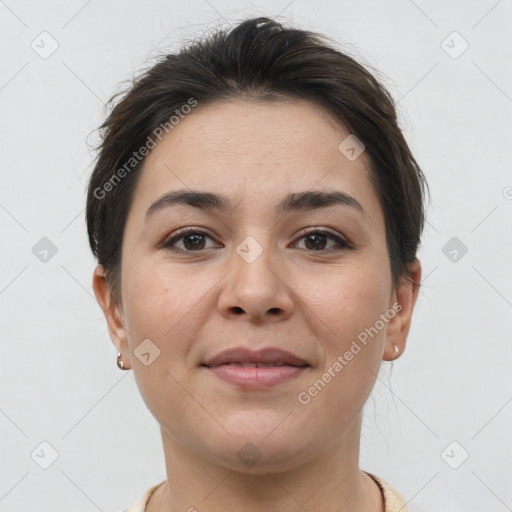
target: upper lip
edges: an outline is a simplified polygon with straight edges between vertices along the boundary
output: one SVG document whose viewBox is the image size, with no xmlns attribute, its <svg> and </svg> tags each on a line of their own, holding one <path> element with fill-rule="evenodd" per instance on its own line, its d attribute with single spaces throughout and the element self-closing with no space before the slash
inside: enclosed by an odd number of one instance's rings
<svg viewBox="0 0 512 512">
<path fill-rule="evenodd" d="M 235 347 L 223 351 L 211 358 L 204 361 L 203 365 L 210 367 L 218 366 L 223 364 L 234 363 L 269 363 L 282 364 L 294 366 L 309 366 L 307 362 L 290 352 L 278 348 L 272 347 L 265 348 L 255 351 L 242 347 Z"/>
</svg>

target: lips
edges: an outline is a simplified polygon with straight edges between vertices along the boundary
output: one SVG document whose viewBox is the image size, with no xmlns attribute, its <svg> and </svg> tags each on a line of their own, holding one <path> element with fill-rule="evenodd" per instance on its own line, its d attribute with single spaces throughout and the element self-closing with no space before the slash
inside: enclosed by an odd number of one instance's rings
<svg viewBox="0 0 512 512">
<path fill-rule="evenodd" d="M 226 382 L 245 390 L 259 390 L 271 388 L 296 378 L 312 368 L 306 361 L 292 353 L 273 347 L 262 349 L 258 351 L 252 351 L 242 347 L 224 350 L 216 356 L 205 361 L 202 365 L 207 371 Z"/>
<path fill-rule="evenodd" d="M 240 347 L 225 350 L 213 357 L 207 360 L 202 365 L 212 367 L 223 365 L 229 365 L 247 368 L 248 367 L 263 367 L 290 366 L 301 367 L 310 365 L 305 361 L 292 353 L 281 349 L 272 347 L 266 348 L 256 351 L 252 351 L 246 348 Z"/>
</svg>

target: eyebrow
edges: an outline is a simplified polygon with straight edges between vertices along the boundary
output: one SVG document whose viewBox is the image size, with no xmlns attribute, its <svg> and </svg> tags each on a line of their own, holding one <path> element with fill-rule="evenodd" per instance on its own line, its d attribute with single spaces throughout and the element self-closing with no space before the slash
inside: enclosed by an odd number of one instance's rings
<svg viewBox="0 0 512 512">
<path fill-rule="evenodd" d="M 169 192 L 163 195 L 151 204 L 147 210 L 145 216 L 147 220 L 157 211 L 177 205 L 187 205 L 204 210 L 214 210 L 231 214 L 237 209 L 226 196 L 214 193 L 191 190 L 181 190 Z M 297 193 L 290 193 L 277 205 L 276 209 L 278 213 L 287 213 L 293 211 L 301 211 L 310 210 L 337 205 L 342 205 L 351 207 L 363 214 L 366 214 L 361 204 L 353 197 L 344 192 L 343 191 L 308 191 Z"/>
</svg>

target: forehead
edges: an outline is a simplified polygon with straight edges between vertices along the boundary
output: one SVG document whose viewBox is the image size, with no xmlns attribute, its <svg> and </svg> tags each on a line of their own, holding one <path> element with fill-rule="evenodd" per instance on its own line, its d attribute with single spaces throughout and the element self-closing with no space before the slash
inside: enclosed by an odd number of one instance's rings
<svg viewBox="0 0 512 512">
<path fill-rule="evenodd" d="M 202 190 L 221 193 L 230 196 L 234 205 L 238 206 L 243 204 L 266 211 L 288 193 L 322 189 L 338 189 L 354 197 L 361 203 L 368 214 L 378 217 L 381 213 L 377 198 L 369 177 L 369 158 L 364 151 L 357 159 L 349 159 L 339 146 L 352 134 L 318 105 L 309 101 L 290 100 L 268 102 L 241 100 L 225 100 L 197 106 L 166 134 L 146 158 L 139 178 L 131 212 L 138 217 L 143 216 L 148 206 L 166 192 L 185 189 Z"/>
</svg>

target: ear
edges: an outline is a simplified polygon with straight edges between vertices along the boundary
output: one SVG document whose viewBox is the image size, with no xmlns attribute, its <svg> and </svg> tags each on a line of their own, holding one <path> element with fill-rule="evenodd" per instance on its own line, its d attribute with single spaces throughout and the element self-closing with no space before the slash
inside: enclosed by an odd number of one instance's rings
<svg viewBox="0 0 512 512">
<path fill-rule="evenodd" d="M 111 292 L 104 269 L 101 265 L 97 265 L 93 273 L 93 278 L 92 285 L 97 300 L 104 313 L 106 319 L 110 337 L 112 342 L 116 348 L 116 353 L 122 352 L 122 359 L 124 364 L 124 368 L 128 369 L 131 368 L 131 361 L 127 339 L 127 333 L 123 311 L 121 305 L 117 304 L 112 301 Z"/>
<path fill-rule="evenodd" d="M 396 359 L 404 352 L 407 338 L 410 328 L 413 310 L 416 302 L 420 286 L 421 274 L 421 264 L 416 257 L 413 262 L 408 265 L 410 279 L 408 276 L 403 278 L 398 288 L 392 295 L 392 299 L 390 305 L 397 313 L 389 322 L 387 328 L 387 334 L 383 358 L 384 360 L 389 361 Z M 394 350 L 396 344 L 398 351 Z"/>
</svg>

